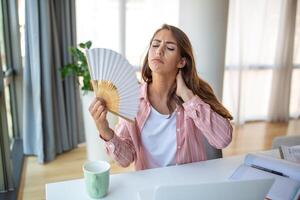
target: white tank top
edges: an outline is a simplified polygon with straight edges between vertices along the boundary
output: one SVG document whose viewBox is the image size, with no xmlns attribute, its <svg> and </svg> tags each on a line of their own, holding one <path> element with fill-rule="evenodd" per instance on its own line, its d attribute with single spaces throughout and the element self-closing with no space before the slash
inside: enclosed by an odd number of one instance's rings
<svg viewBox="0 0 300 200">
<path fill-rule="evenodd" d="M 158 167 L 162 167 L 176 164 L 176 158 L 175 160 L 176 150 L 176 112 L 173 112 L 169 119 L 169 115 L 164 115 L 156 111 L 151 105 L 151 111 L 149 116 L 141 132 L 142 144 L 144 145 L 145 151 L 149 165 L 152 168 Z"/>
</svg>

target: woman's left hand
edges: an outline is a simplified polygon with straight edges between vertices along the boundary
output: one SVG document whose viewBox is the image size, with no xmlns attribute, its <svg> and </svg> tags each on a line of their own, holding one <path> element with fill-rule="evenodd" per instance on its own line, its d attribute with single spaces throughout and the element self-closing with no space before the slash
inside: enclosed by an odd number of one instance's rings
<svg viewBox="0 0 300 200">
<path fill-rule="evenodd" d="M 194 95 L 192 91 L 188 88 L 183 79 L 181 70 L 180 69 L 176 77 L 176 85 L 177 83 L 176 95 L 181 97 L 183 100 L 185 102 L 192 98 Z"/>
</svg>

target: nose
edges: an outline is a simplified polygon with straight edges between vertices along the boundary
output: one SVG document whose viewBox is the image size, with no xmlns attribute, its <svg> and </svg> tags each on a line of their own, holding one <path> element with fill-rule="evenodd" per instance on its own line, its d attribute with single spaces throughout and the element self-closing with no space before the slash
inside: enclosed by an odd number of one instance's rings
<svg viewBox="0 0 300 200">
<path fill-rule="evenodd" d="M 160 44 L 156 51 L 156 55 L 161 56 L 163 56 L 164 51 L 163 50 L 163 46 L 164 45 Z"/>
</svg>

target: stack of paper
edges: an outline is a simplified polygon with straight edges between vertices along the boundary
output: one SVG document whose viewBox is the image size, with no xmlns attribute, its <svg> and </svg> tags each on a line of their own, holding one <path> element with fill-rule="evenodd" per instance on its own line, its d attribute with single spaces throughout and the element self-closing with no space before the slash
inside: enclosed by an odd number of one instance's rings
<svg viewBox="0 0 300 200">
<path fill-rule="evenodd" d="M 293 147 L 285 146 L 280 146 L 279 150 L 280 150 L 281 157 L 286 160 L 293 162 L 299 163 L 300 165 L 300 145 L 296 145 L 298 146 L 291 146 Z"/>
</svg>

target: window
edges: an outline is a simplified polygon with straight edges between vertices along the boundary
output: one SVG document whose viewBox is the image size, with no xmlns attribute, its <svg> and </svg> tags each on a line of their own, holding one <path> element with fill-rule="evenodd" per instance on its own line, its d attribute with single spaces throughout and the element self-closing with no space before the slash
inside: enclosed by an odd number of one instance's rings
<svg viewBox="0 0 300 200">
<path fill-rule="evenodd" d="M 139 66 L 147 47 L 153 33 L 157 29 L 164 23 L 169 23 L 174 25 L 178 25 L 179 17 L 179 0 L 168 0 L 164 1 L 154 0 L 127 0 L 125 8 L 120 7 L 122 0 L 91 0 L 87 2 L 83 0 L 76 0 L 77 32 L 77 43 L 89 40 L 93 41 L 93 47 L 109 48 L 119 52 L 121 51 L 121 44 L 124 43 L 126 47 L 125 52 L 126 57 L 132 65 Z M 121 9 L 125 9 L 125 41 L 121 41 L 121 34 L 122 34 L 120 17 L 121 13 Z"/>
<path fill-rule="evenodd" d="M 0 133 L 1 131 L 0 140 L 1 145 L 0 158 L 1 159 L 0 166 L 0 191 L 5 193 L 0 193 L 0 199 L 16 199 L 21 173 L 23 154 L 22 140 L 20 138 L 20 123 L 22 114 L 19 112 L 22 104 L 22 99 L 21 95 L 22 93 L 21 70 L 22 66 L 21 62 L 20 43 L 20 37 L 18 19 L 18 6 L 17 1 L 4 0 L 0 0 L 0 74 Z"/>
<path fill-rule="evenodd" d="M 286 1 L 280 0 L 262 0 L 246 1 L 232 0 L 230 3 L 228 23 L 227 48 L 226 51 L 226 65 L 224 78 L 223 95 L 223 103 L 234 115 L 235 120 L 241 122 L 255 120 L 264 120 L 268 119 L 269 106 L 271 99 L 272 80 L 275 67 L 276 51 L 279 46 L 278 37 L 281 26 L 280 21 L 281 21 L 283 6 Z M 300 30 L 299 25 L 300 11 L 300 7 L 298 2 L 294 50 L 294 67 L 292 75 L 290 98 L 290 117 L 300 117 L 300 96 L 299 81 L 300 53 L 299 49 L 300 45 Z"/>
<path fill-rule="evenodd" d="M 119 10 L 119 0 L 89 0 L 88 3 L 84 0 L 76 0 L 76 15 L 77 41 L 78 43 L 83 42 L 90 40 L 93 42 L 92 47 L 110 48 L 118 52 L 120 51 L 120 41 Z"/>
<path fill-rule="evenodd" d="M 143 59 L 145 55 L 151 38 L 154 32 L 159 28 L 165 23 L 175 25 L 173 26 L 178 26 L 179 20 L 179 0 L 163 0 L 165 1 L 157 0 L 128 0 L 126 6 L 126 56 L 130 62 L 135 66 L 141 66 Z"/>
<path fill-rule="evenodd" d="M 300 117 L 300 88 L 299 90 L 300 82 L 300 1 L 298 1 L 297 4 L 297 15 L 296 20 L 295 35 L 294 54 L 294 67 L 293 71 L 291 87 L 290 106 L 290 113 L 291 117 L 298 118 Z"/>
</svg>

